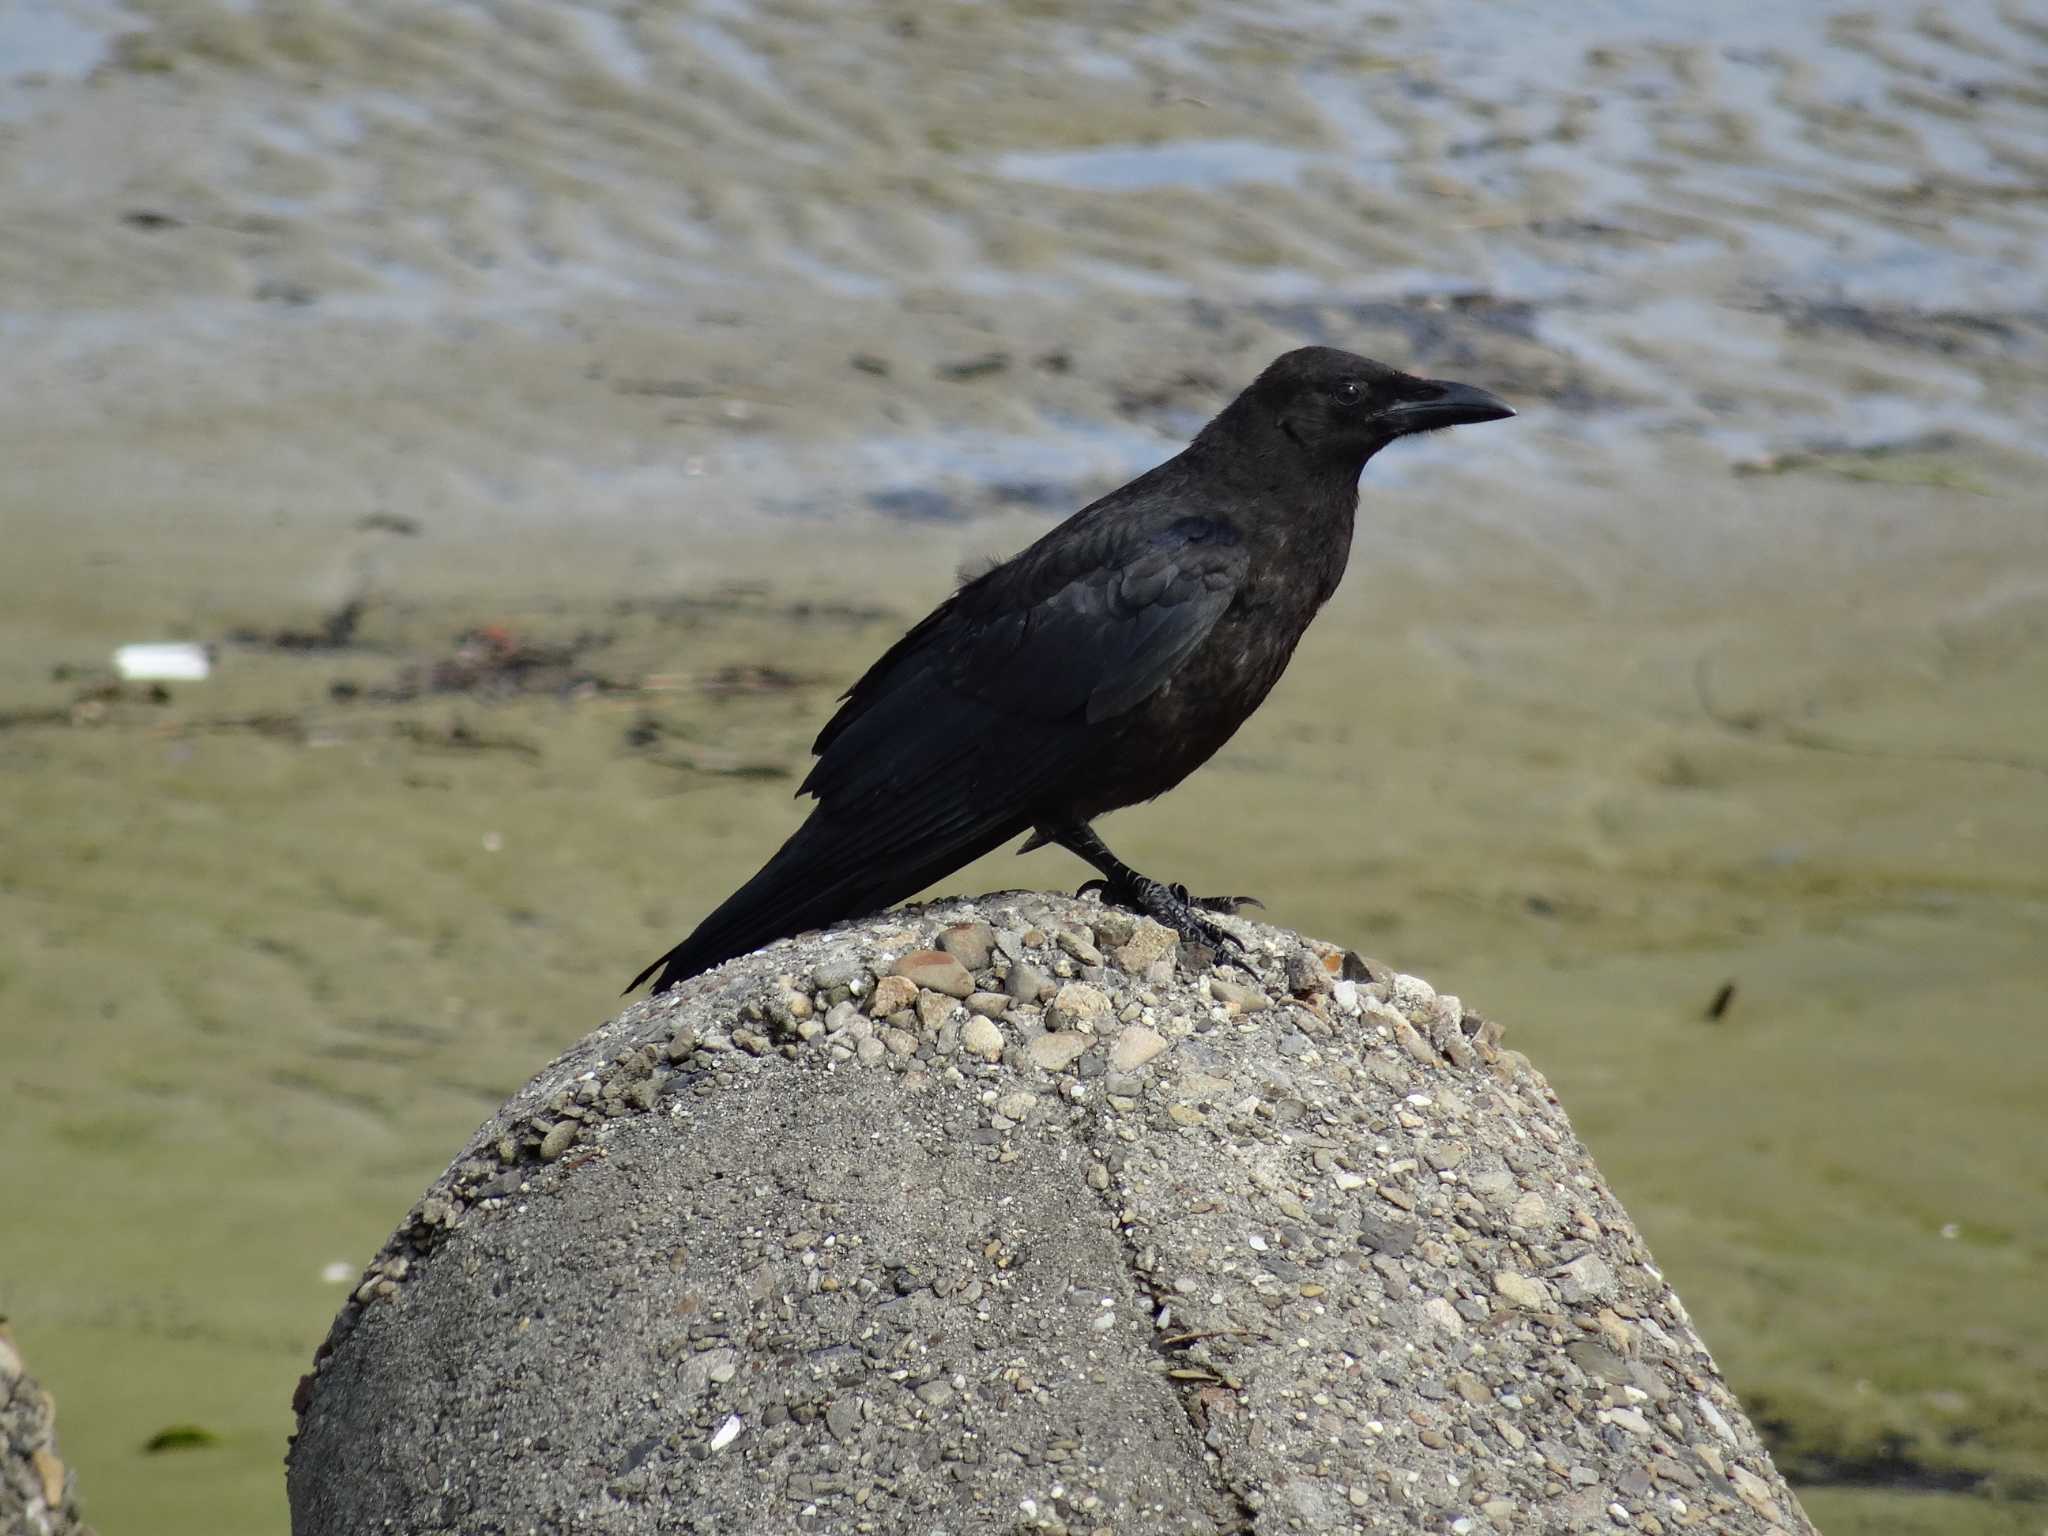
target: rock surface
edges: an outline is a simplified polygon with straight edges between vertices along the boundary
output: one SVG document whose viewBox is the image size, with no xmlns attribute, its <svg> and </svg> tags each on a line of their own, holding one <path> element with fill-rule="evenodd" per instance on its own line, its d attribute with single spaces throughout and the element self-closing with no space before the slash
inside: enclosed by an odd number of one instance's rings
<svg viewBox="0 0 2048 1536">
<path fill-rule="evenodd" d="M 55 1436 L 55 1404 L 49 1393 L 28 1373 L 4 1323 L 0 1321 L 0 1536 L 93 1536 L 79 1512 L 75 1475 L 61 1458 Z"/>
<path fill-rule="evenodd" d="M 1233 920 L 1259 970 L 1213 969 L 1154 925 L 1085 900 L 1016 893 L 902 911 L 780 944 L 627 1010 L 552 1064 L 486 1125 L 395 1234 L 346 1305 L 301 1392 L 289 1478 L 294 1531 L 895 1532 L 1811 1532 L 1810 1526 L 1543 1079 L 1458 999 L 1285 931 Z M 985 994 L 1009 999 L 986 1013 L 955 1004 Z"/>
</svg>

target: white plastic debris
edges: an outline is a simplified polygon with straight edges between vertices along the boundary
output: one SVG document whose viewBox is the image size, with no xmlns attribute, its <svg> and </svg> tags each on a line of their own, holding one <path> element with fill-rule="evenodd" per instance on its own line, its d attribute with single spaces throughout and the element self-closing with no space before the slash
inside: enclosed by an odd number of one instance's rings
<svg viewBox="0 0 2048 1536">
<path fill-rule="evenodd" d="M 721 1451 L 731 1444 L 741 1433 L 743 1426 L 741 1417 L 733 1414 L 717 1429 L 710 1442 L 710 1449 L 714 1452 Z"/>
<path fill-rule="evenodd" d="M 203 681 L 210 675 L 210 662 L 205 647 L 197 644 L 164 642 L 123 645 L 114 652 L 114 665 L 121 678 L 127 681 Z"/>
</svg>

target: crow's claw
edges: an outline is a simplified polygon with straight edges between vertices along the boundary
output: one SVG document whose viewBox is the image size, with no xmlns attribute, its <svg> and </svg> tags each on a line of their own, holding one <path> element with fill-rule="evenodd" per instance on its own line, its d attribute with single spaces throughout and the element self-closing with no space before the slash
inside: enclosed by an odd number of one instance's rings
<svg viewBox="0 0 2048 1536">
<path fill-rule="evenodd" d="M 1128 887 L 1103 886 L 1105 897 L 1141 912 L 1176 931 L 1183 941 L 1205 946 L 1221 957 L 1227 957 L 1247 970 L 1251 969 L 1243 942 L 1208 916 L 1200 903 L 1190 901 L 1183 887 L 1167 885 L 1142 877 Z"/>
<path fill-rule="evenodd" d="M 1265 910 L 1265 903 L 1257 897 L 1245 895 L 1201 897 L 1192 897 L 1184 884 L 1175 883 L 1168 888 L 1178 900 L 1200 910 L 1234 916 L 1246 908 Z"/>
</svg>

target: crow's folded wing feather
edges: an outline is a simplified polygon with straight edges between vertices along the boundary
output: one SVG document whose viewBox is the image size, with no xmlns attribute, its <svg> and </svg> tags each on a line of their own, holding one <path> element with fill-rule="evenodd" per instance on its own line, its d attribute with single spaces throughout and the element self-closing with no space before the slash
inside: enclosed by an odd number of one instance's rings
<svg viewBox="0 0 2048 1536">
<path fill-rule="evenodd" d="M 819 760 L 802 787 L 828 805 L 902 793 L 972 764 L 961 787 L 983 796 L 1003 789 L 1024 794 L 1086 750 L 1088 727 L 1122 714 L 1156 692 L 1210 633 L 1241 586 L 1248 556 L 1235 530 L 1222 522 L 1187 515 L 1147 530 L 1107 529 L 1096 537 L 1064 544 L 968 585 L 891 649 L 855 686 L 817 741 Z"/>
</svg>

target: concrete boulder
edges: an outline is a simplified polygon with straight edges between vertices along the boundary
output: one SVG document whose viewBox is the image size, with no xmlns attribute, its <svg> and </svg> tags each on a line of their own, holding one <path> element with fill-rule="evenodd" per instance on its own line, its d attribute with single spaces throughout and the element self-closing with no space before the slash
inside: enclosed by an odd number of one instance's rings
<svg viewBox="0 0 2048 1536">
<path fill-rule="evenodd" d="M 1015 893 L 911 909 L 779 944 L 626 1011 L 553 1063 L 481 1129 L 369 1267 L 301 1388 L 289 1479 L 294 1531 L 835 1533 L 1808 1531 L 1812 1529 L 1542 1077 L 1455 997 L 1286 931 L 1238 921 L 1257 974 L 1178 948 L 1167 930 L 1088 900 Z"/>
<path fill-rule="evenodd" d="M 4 1323 L 0 1319 L 0 1536 L 93 1536 L 80 1514 L 75 1474 L 62 1459 L 56 1438 L 54 1400 L 29 1372 Z"/>
</svg>

